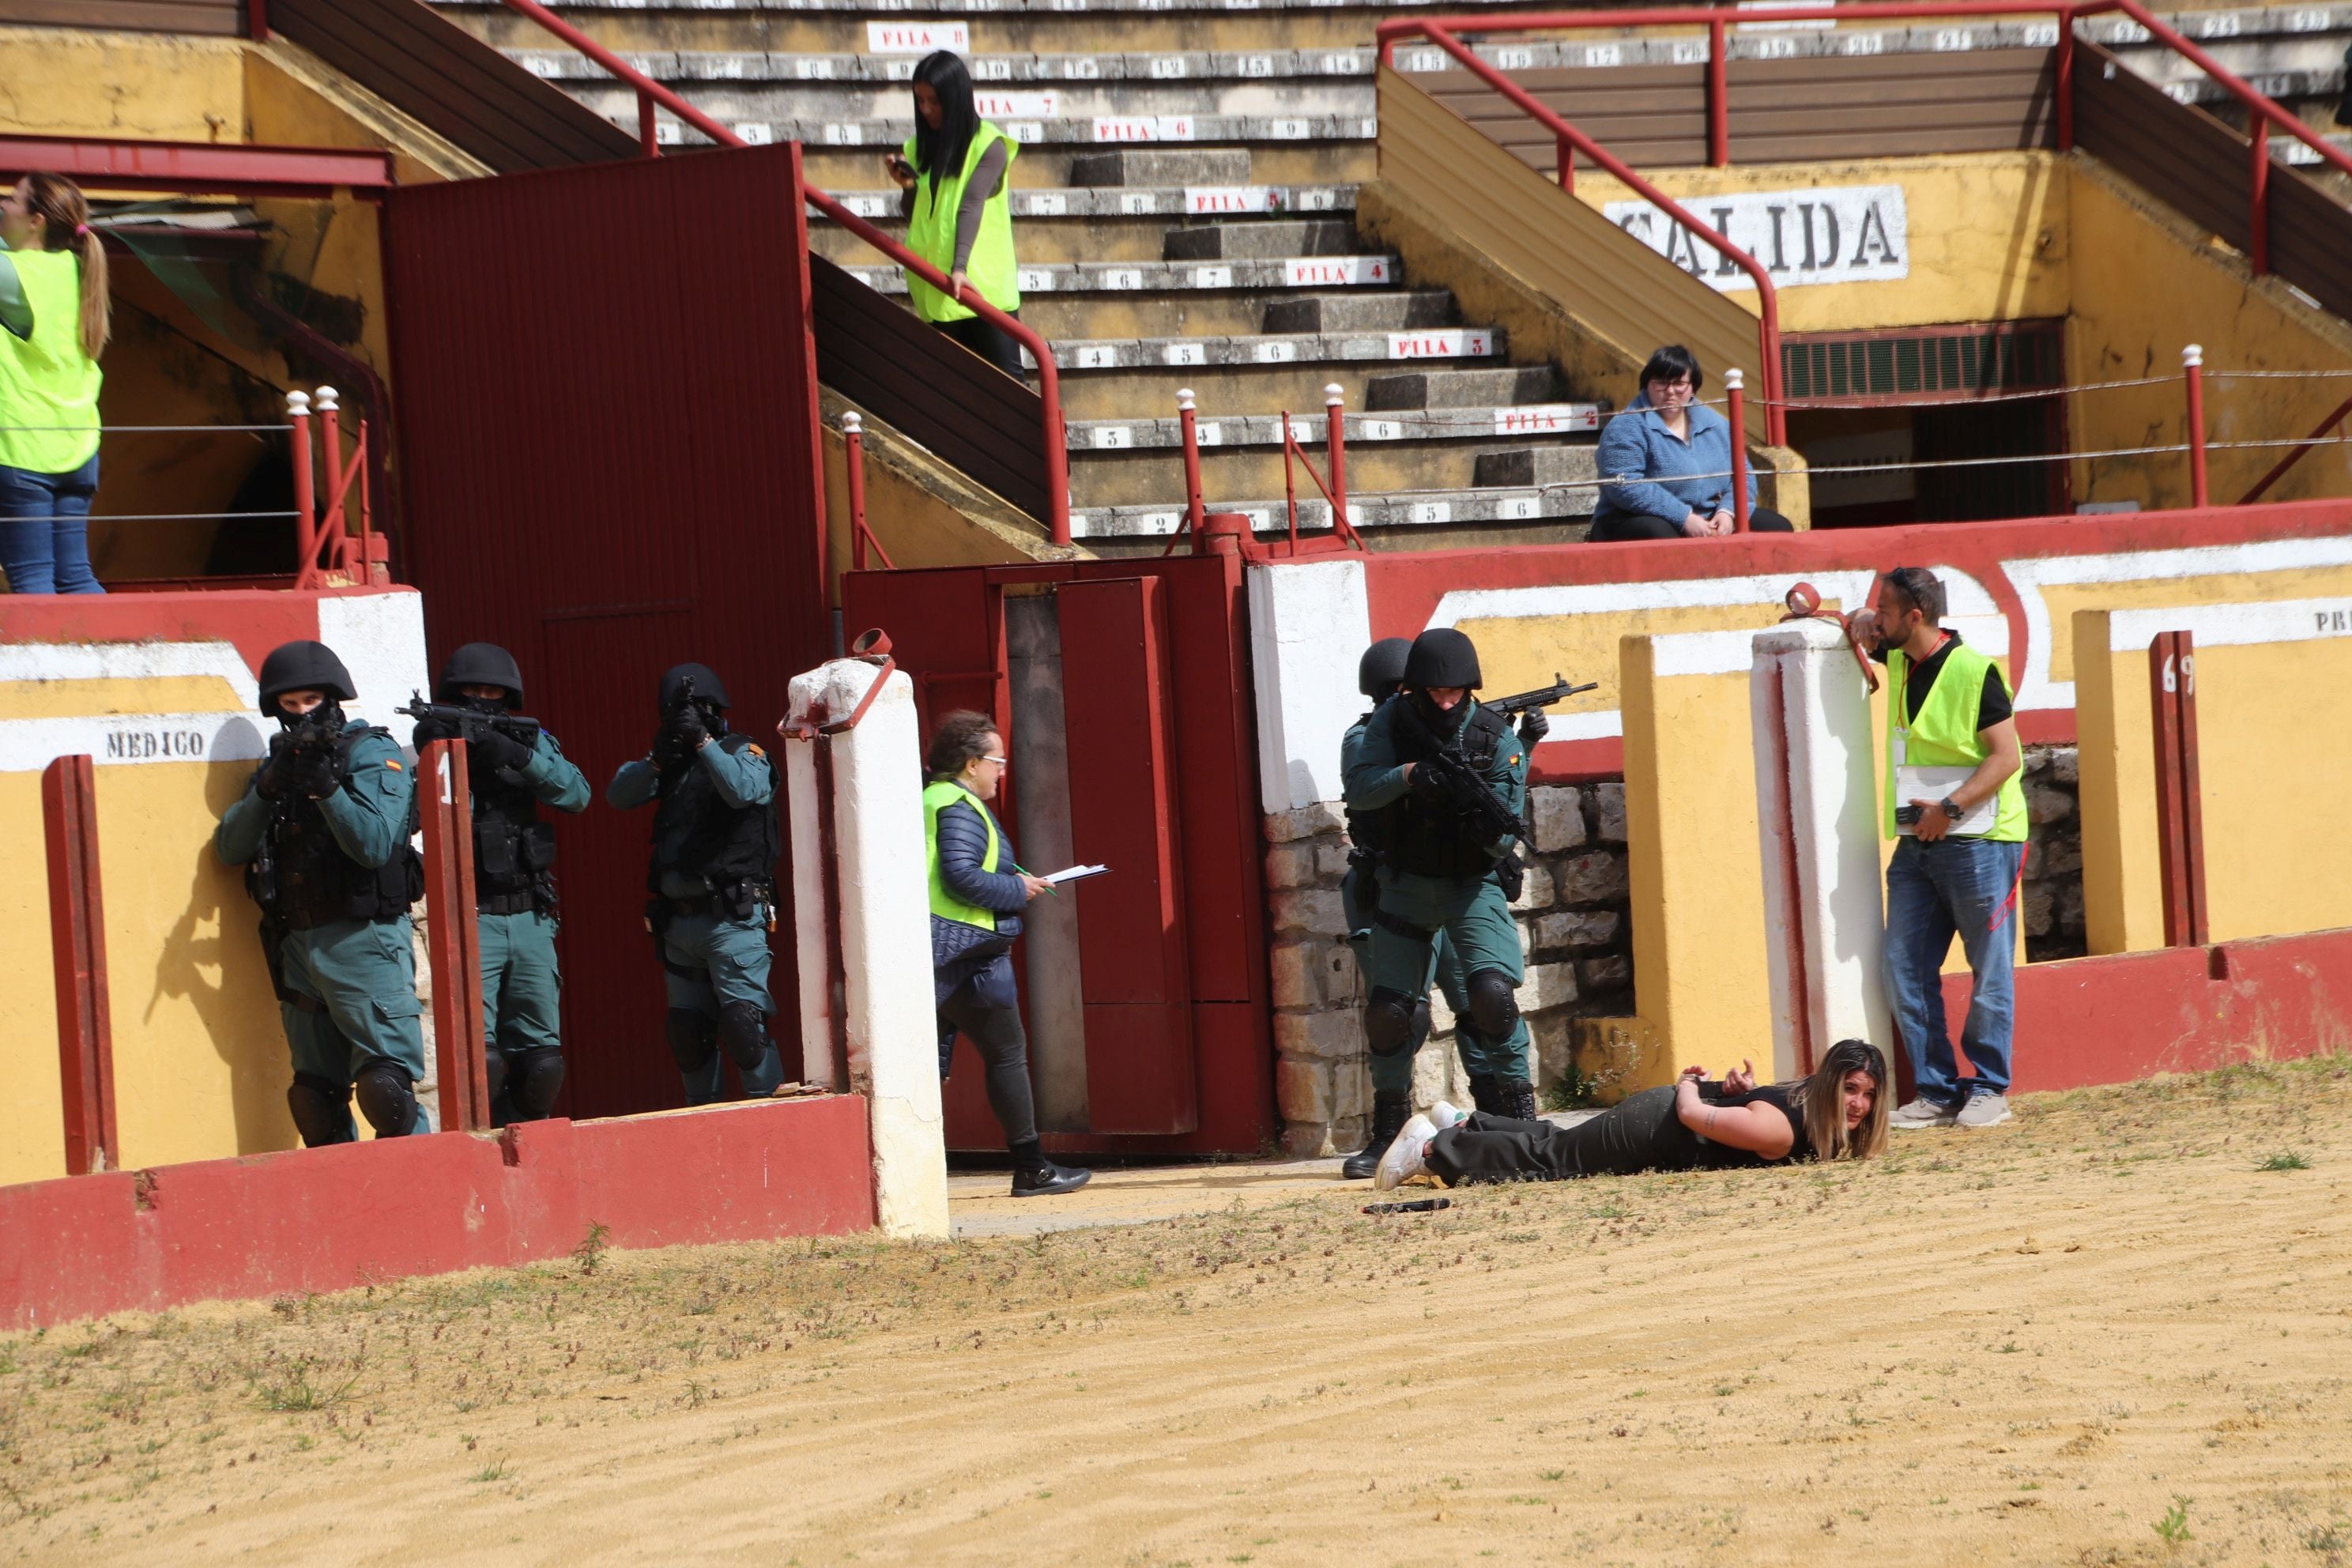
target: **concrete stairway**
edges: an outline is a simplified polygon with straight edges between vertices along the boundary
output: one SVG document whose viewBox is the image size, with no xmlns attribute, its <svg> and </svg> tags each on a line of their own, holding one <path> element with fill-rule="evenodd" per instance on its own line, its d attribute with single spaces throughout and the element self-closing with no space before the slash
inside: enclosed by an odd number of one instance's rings
<svg viewBox="0 0 2352 1568">
<path fill-rule="evenodd" d="M 1605 410 L 1547 365 L 1511 365 L 1504 335 L 1462 315 L 1447 291 L 1412 286 L 1394 260 L 1362 245 L 1352 224 L 1356 183 L 1374 174 L 1373 27 L 1417 1 L 1171 8 L 1167 0 L 1051 0 L 1051 8 L 939 5 L 881 21 L 850 0 L 795 0 L 791 10 L 698 0 L 560 0 L 562 14 L 753 142 L 799 138 L 812 179 L 889 231 L 901 228 L 878 160 L 908 133 L 906 75 L 930 47 L 955 47 L 971 60 L 984 113 L 1021 142 L 1013 198 L 1026 319 L 1055 344 L 1069 424 L 1075 534 L 1100 550 L 1139 549 L 1174 528 L 1184 493 L 1174 408 L 1180 386 L 1198 393 L 1208 500 L 1281 527 L 1280 413 L 1288 409 L 1302 445 L 1320 452 L 1325 385 L 1339 384 L 1349 412 L 1349 489 L 1357 523 L 1402 545 L 1555 538 L 1589 519 L 1593 435 Z M 2277 7 L 2185 12 L 2179 25 L 2223 61 L 2323 122 L 2335 100 L 2352 10 Z M 2047 43 L 2053 23 L 2026 20 L 1733 35 L 1735 49 L 1761 56 L 1945 50 Z M 502 8 L 469 0 L 443 8 L 598 110 L 634 127 L 635 95 Z M 1482 52 L 1511 70 L 1688 61 L 1700 39 L 1593 37 L 1485 43 Z M 2183 96 L 2212 96 L 2127 22 L 2101 16 L 2084 27 Z M 812 244 L 885 292 L 904 292 L 899 272 L 846 233 L 816 222 Z M 1452 68 L 1436 49 L 1404 47 L 1397 62 L 1407 72 Z M 1298 475 L 1302 524 L 1324 526 L 1321 496 Z"/>
</svg>

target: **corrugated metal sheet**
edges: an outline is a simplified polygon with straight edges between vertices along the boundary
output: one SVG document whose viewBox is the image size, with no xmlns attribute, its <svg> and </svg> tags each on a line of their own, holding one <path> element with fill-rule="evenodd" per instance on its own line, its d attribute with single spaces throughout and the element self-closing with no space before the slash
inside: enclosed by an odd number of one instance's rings
<svg viewBox="0 0 2352 1568">
<path fill-rule="evenodd" d="M 639 152 L 637 140 L 415 0 L 269 0 L 270 26 L 501 174 L 630 158 Z"/>
<path fill-rule="evenodd" d="M 110 30 L 148 31 L 210 36 L 242 36 L 246 29 L 245 0 L 0 0 L 0 25 L 26 25 Z"/>
<path fill-rule="evenodd" d="M 1045 518 L 1047 493 L 1040 396 L 828 260 L 811 258 L 820 380 L 1034 519 Z"/>
<path fill-rule="evenodd" d="M 784 710 L 790 676 L 822 660 L 829 646 L 815 392 L 798 146 L 789 144 L 402 190 L 387 201 L 386 262 L 413 579 L 424 590 L 433 657 L 474 637 L 507 645 L 523 664 L 531 705 L 601 791 L 620 762 L 646 752 L 656 723 L 655 679 L 670 663 L 697 658 L 719 669 L 733 697 L 735 726 L 765 741 Z M 560 826 L 570 1108 L 579 1115 L 638 1111 L 678 1103 L 679 1082 L 662 1039 L 662 980 L 641 921 L 650 810 L 619 814 L 599 803 Z M 782 1018 L 797 1016 L 789 946 L 773 976 Z"/>
</svg>

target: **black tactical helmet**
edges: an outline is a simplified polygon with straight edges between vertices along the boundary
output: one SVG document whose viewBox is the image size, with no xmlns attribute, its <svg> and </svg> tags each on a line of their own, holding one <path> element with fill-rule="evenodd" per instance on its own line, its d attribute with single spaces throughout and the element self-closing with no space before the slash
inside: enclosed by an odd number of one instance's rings
<svg viewBox="0 0 2352 1568">
<path fill-rule="evenodd" d="M 281 714 L 276 699 L 287 691 L 316 689 L 339 700 L 356 700 L 356 691 L 346 667 L 332 650 L 318 641 L 301 640 L 282 644 L 267 656 L 259 672 L 258 711 L 274 719 Z"/>
<path fill-rule="evenodd" d="M 714 672 L 704 664 L 688 662 L 674 666 L 660 678 L 658 705 L 665 710 L 670 708 L 687 680 L 692 679 L 695 689 L 695 698 L 698 703 L 721 709 L 730 707 L 730 703 L 722 683 Z"/>
<path fill-rule="evenodd" d="M 1423 631 L 1413 641 L 1403 667 L 1402 684 L 1420 691 L 1436 688 L 1478 689 L 1484 682 L 1475 645 L 1466 635 L 1453 627 L 1435 627 Z"/>
<path fill-rule="evenodd" d="M 1369 647 L 1359 661 L 1359 692 L 1376 700 L 1386 697 L 1403 680 L 1407 658 L 1412 644 L 1402 637 L 1379 639 Z"/>
<path fill-rule="evenodd" d="M 517 662 L 509 652 L 498 645 L 487 642 L 475 642 L 462 646 L 453 653 L 441 672 L 436 689 L 437 697 L 444 701 L 457 701 L 463 696 L 458 688 L 467 685 L 497 686 L 505 689 L 509 710 L 520 710 L 524 700 L 523 683 Z"/>
</svg>

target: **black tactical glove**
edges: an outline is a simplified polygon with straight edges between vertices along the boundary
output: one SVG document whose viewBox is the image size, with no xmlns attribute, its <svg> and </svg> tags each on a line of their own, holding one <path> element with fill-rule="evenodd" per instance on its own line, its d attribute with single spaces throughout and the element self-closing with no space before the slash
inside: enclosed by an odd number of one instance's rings
<svg viewBox="0 0 2352 1568">
<path fill-rule="evenodd" d="M 415 721 L 411 742 L 415 749 L 420 752 L 428 743 L 457 738 L 460 733 L 458 728 L 444 721 L 428 718 Z"/>
<path fill-rule="evenodd" d="M 1413 767 L 1408 782 L 1409 792 L 1414 798 L 1424 801 L 1433 801 L 1442 797 L 1444 792 L 1437 775 L 1437 771 L 1426 765 L 1418 764 Z"/>
<path fill-rule="evenodd" d="M 273 742 L 269 754 L 255 776 L 254 788 L 262 798 L 275 800 L 287 792 L 287 751 L 281 742 Z"/>
<path fill-rule="evenodd" d="M 490 731 L 472 742 L 469 763 L 478 770 L 507 770 L 519 773 L 528 765 L 535 753 L 533 748 L 496 731 Z"/>
<path fill-rule="evenodd" d="M 333 793 L 341 781 L 338 756 L 334 752 L 321 748 L 304 748 L 292 752 L 285 765 L 284 784 L 292 793 L 315 800 Z"/>
<path fill-rule="evenodd" d="M 1531 709 L 1521 714 L 1517 732 L 1522 747 L 1531 749 L 1548 735 L 1549 727 L 1548 717 L 1540 709 Z"/>
<path fill-rule="evenodd" d="M 690 754 L 709 739 L 709 731 L 700 709 L 693 703 L 688 703 L 670 720 L 669 728 L 678 745 L 684 752 Z"/>
</svg>

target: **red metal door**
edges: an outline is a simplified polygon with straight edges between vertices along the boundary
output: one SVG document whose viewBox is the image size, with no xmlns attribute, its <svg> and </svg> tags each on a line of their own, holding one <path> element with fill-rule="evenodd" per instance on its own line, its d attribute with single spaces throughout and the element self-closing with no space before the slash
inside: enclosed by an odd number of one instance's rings
<svg viewBox="0 0 2352 1568">
<path fill-rule="evenodd" d="M 785 706 L 790 676 L 822 660 L 829 644 L 819 435 L 799 147 L 788 144 L 401 189 L 387 199 L 384 246 L 405 536 L 397 542 L 405 575 L 424 591 L 432 662 L 476 637 L 503 643 L 521 661 L 530 705 L 591 778 L 599 800 L 559 826 L 569 1110 L 579 1116 L 647 1110 L 678 1103 L 679 1082 L 662 1041 L 663 983 L 641 921 L 650 810 L 619 814 L 600 798 L 617 764 L 648 749 L 658 671 L 687 658 L 711 664 L 729 685 L 734 726 L 764 741 Z M 797 986 L 787 943 L 772 972 L 788 1058 Z"/>
</svg>

